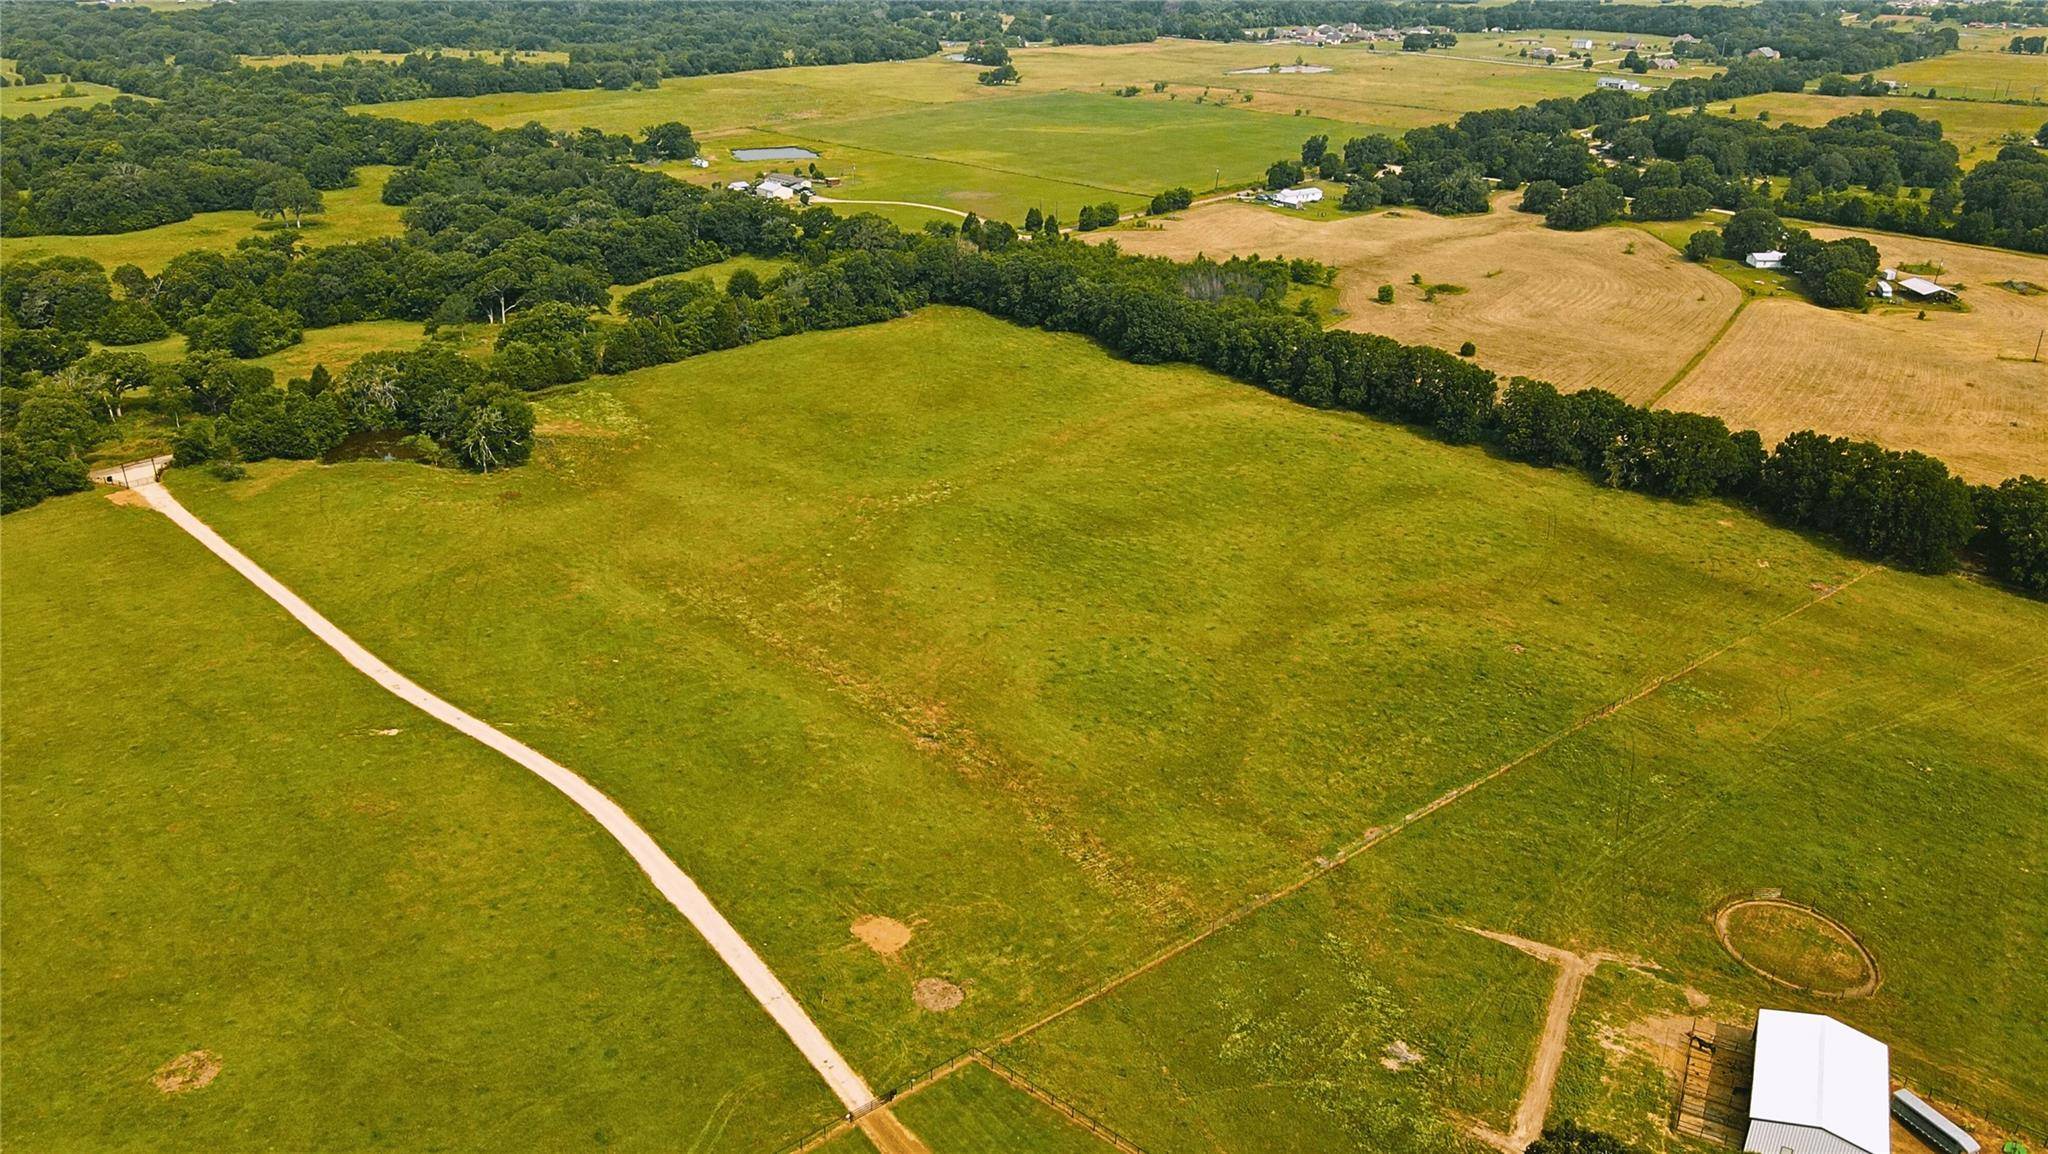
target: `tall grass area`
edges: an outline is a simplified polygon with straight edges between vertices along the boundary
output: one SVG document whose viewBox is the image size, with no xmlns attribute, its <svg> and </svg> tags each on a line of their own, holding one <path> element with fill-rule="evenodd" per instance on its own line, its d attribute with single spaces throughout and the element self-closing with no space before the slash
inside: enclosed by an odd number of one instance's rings
<svg viewBox="0 0 2048 1154">
<path fill-rule="evenodd" d="M 716 957 L 600 830 L 547 785 L 377 689 L 161 516 L 86 494 L 7 517 L 0 622 L 4 624 L 4 871 L 0 871 L 6 1089 L 0 1116 L 10 1147 L 44 1150 L 576 1149 L 773 1149 L 837 1112 L 829 1093 Z M 220 1063 L 212 1084 L 169 1096 L 151 1083 L 161 1065 L 197 1049 Z"/>
<path fill-rule="evenodd" d="M 6 260 L 37 260 L 55 256 L 80 256 L 93 259 L 109 269 L 133 262 L 147 273 L 157 273 L 173 258 L 196 249 L 231 250 L 242 238 L 287 230 L 288 226 L 276 221 L 265 221 L 253 212 L 236 210 L 197 214 L 184 221 L 130 232 L 94 235 L 50 235 L 7 239 Z M 389 166 L 367 166 L 357 169 L 358 184 L 349 188 L 322 192 L 325 213 L 307 217 L 300 232 L 306 245 L 325 245 L 367 240 L 401 233 L 400 208 L 381 202 L 382 189 L 392 170 Z"/>
<path fill-rule="evenodd" d="M 2019 1026 L 2048 1012 L 2009 954 L 2044 915 L 2022 826 L 2041 811 L 2048 740 L 2024 713 L 2039 691 L 2048 608 L 1963 582 L 1873 573 L 1814 607 L 1866 567 L 1729 505 L 1656 502 L 1347 415 L 1313 412 L 1192 368 L 1131 366 L 1086 343 L 933 308 L 891 324 L 795 337 L 626 375 L 546 398 L 534 464 L 477 477 L 399 464 L 261 465 L 239 484 L 175 473 L 171 484 L 197 512 L 401 670 L 585 773 L 625 805 L 702 882 L 878 1088 L 1005 1035 L 1388 823 L 1713 653 L 1705 666 L 1583 730 L 1304 891 L 1011 1048 L 1005 1057 L 1145 1145 L 1214 1132 L 1285 1148 L 1440 1149 L 1458 1136 L 1414 1118 L 1505 1120 L 1540 1019 L 1549 970 L 1457 927 L 1460 922 L 1647 956 L 1739 1005 L 1782 998 L 1716 950 L 1704 914 L 1729 893 L 1777 886 L 1867 933 L 1890 977 L 1877 998 L 1838 1011 L 1893 1041 L 1906 1071 L 1946 1070 L 2037 1113 L 2048 1075 Z M 848 931 L 866 913 L 901 919 L 916 935 L 895 960 L 875 956 Z M 916 1008 L 911 984 L 926 975 L 957 982 L 966 1000 L 946 1014 Z M 1397 1039 L 1427 1056 L 1404 1071 L 1356 1058 Z M 1340 1024 L 1259 1034 L 1259 1021 Z"/>
</svg>

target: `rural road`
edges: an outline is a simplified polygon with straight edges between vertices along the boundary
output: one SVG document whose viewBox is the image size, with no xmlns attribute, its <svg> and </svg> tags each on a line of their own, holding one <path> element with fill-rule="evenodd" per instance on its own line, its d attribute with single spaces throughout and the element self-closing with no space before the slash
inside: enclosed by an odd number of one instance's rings
<svg viewBox="0 0 2048 1154">
<path fill-rule="evenodd" d="M 952 215 L 964 218 L 970 214 L 961 210 L 926 203 L 891 200 L 842 199 L 813 195 L 810 203 L 830 205 L 877 205 L 907 207 L 913 207 Z"/>
<path fill-rule="evenodd" d="M 515 739 L 435 695 L 389 667 L 193 515 L 162 484 L 152 481 L 134 487 L 135 492 L 277 603 L 351 665 L 396 696 L 526 768 L 558 789 L 598 822 L 627 851 L 666 899 L 690 922 L 805 1057 L 851 1114 L 882 1113 L 869 1086 L 847 1063 L 765 963 L 694 882 L 624 810 L 585 779 Z M 893 1127 L 915 1144 L 917 1140 L 897 1122 L 876 1120 L 876 1128 Z"/>
</svg>

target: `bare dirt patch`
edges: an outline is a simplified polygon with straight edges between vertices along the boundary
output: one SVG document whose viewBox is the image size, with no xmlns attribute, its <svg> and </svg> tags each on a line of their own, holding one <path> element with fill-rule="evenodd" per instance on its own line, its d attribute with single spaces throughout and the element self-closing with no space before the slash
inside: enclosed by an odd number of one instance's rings
<svg viewBox="0 0 2048 1154">
<path fill-rule="evenodd" d="M 106 494 L 107 499 L 116 505 L 130 507 L 149 508 L 148 502 L 141 494 L 130 488 L 121 487 L 113 489 Z"/>
<path fill-rule="evenodd" d="M 946 1012 L 958 1007 L 964 1001 L 964 993 L 960 987 L 947 979 L 932 977 L 917 980 L 913 989 L 913 999 L 920 1008 L 930 1012 Z"/>
<path fill-rule="evenodd" d="M 900 921 L 885 916 L 865 915 L 855 920 L 849 929 L 855 938 L 879 955 L 891 959 L 895 958 L 910 941 L 914 935 L 912 928 Z"/>
<path fill-rule="evenodd" d="M 1397 1039 L 1386 1047 L 1380 1064 L 1389 1071 L 1399 1072 L 1424 1061 L 1424 1056 L 1404 1041 Z"/>
<path fill-rule="evenodd" d="M 219 1057 L 206 1049 L 188 1051 L 171 1059 L 158 1068 L 151 1077 L 152 1084 L 163 1094 L 173 1095 L 202 1089 L 216 1079 L 222 1067 Z"/>
<path fill-rule="evenodd" d="M 1876 959 L 1846 926 L 1810 907 L 1778 898 L 1752 898 L 1731 902 L 1715 913 L 1715 932 L 1723 947 L 1746 967 L 1777 984 L 1824 998 L 1860 998 L 1876 992 L 1882 980 Z"/>
</svg>

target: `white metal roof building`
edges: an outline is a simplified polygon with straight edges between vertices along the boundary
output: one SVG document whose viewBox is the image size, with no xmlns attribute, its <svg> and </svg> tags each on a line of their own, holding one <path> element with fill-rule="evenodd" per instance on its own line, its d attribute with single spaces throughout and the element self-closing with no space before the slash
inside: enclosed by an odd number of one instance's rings
<svg viewBox="0 0 2048 1154">
<path fill-rule="evenodd" d="M 1743 1150 L 1757 1154 L 1890 1154 L 1889 1081 L 1888 1046 L 1825 1015 L 1763 1009 L 1758 1014 L 1749 1122 Z"/>
<path fill-rule="evenodd" d="M 1271 198 L 1274 202 L 1290 207 L 1302 207 L 1310 203 L 1321 201 L 1324 197 L 1323 189 L 1312 187 L 1282 189 L 1271 194 Z"/>
</svg>

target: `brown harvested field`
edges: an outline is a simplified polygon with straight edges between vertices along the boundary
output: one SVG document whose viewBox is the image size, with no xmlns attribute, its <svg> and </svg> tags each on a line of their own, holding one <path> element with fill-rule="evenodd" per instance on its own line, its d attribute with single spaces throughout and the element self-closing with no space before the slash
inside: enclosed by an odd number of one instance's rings
<svg viewBox="0 0 2048 1154">
<path fill-rule="evenodd" d="M 1757 428 L 1768 441 L 1805 427 L 1929 452 L 1972 481 L 1993 481 L 2022 472 L 2048 476 L 2048 351 L 2042 363 L 2029 360 L 2048 325 L 2048 295 L 2023 296 L 1994 286 L 2012 278 L 2048 287 L 2048 258 L 1908 237 L 1822 228 L 1813 230 L 1820 237 L 1864 236 L 1878 247 L 1887 264 L 1933 260 L 1944 267 L 1940 282 L 1963 285 L 1969 312 L 1929 311 L 1923 322 L 1910 307 L 1884 307 L 1865 314 L 1834 312 L 1792 298 L 1760 299 L 1743 312 L 1722 340 L 1661 404 L 1720 415 L 1733 426 Z"/>
<path fill-rule="evenodd" d="M 1479 362 L 1503 375 L 1533 375 L 1568 389 L 1601 386 L 1631 400 L 1719 415 L 1735 428 L 1756 428 L 1768 443 L 1805 427 L 1931 453 L 1972 481 L 1993 481 L 2024 472 L 2048 476 L 2048 364 L 2028 361 L 2048 324 L 2048 295 L 2022 296 L 1994 285 L 2012 278 L 2048 287 L 2048 258 L 1906 237 L 1818 227 L 1821 238 L 1861 235 L 1875 243 L 1888 264 L 1934 260 L 1947 270 L 1937 279 L 1966 286 L 1967 312 L 1931 311 L 1924 322 L 1905 306 L 1850 313 L 1825 310 L 1795 297 L 1757 298 L 1715 339 L 1742 299 L 1736 284 L 1683 260 L 1670 246 L 1632 227 L 1562 234 L 1511 208 L 1511 193 L 1485 217 L 1440 218 L 1410 209 L 1319 222 L 1269 207 L 1227 202 L 1202 206 L 1146 230 L 1104 232 L 1128 251 L 1186 259 L 1198 253 L 1308 256 L 1339 266 L 1339 326 L 1452 349 L 1471 339 Z M 1417 272 L 1426 284 L 1455 283 L 1467 291 L 1427 301 L 1409 278 Z M 1380 284 L 1394 284 L 1397 302 L 1381 306 L 1372 299 Z M 1702 349 L 1706 354 L 1667 392 Z"/>
<path fill-rule="evenodd" d="M 1479 362 L 1501 374 L 1536 376 L 1568 389 L 1600 387 L 1637 401 L 1647 400 L 1668 384 L 1717 333 L 1741 300 L 1740 290 L 1724 278 L 1683 261 L 1669 246 L 1632 228 L 1566 233 L 1545 229 L 1540 218 L 1510 210 L 1511 193 L 1487 216 L 1445 218 L 1405 209 L 1317 223 L 1268 207 L 1231 202 L 1200 207 L 1152 230 L 1109 233 L 1128 251 L 1181 258 L 1251 253 L 1311 257 L 1339 267 L 1339 327 L 1455 349 L 1468 339 L 1477 345 Z M 1419 272 L 1425 284 L 1455 284 L 1466 290 L 1427 301 L 1410 277 Z M 1375 304 L 1376 289 L 1393 283 L 1396 303 Z"/>
</svg>

